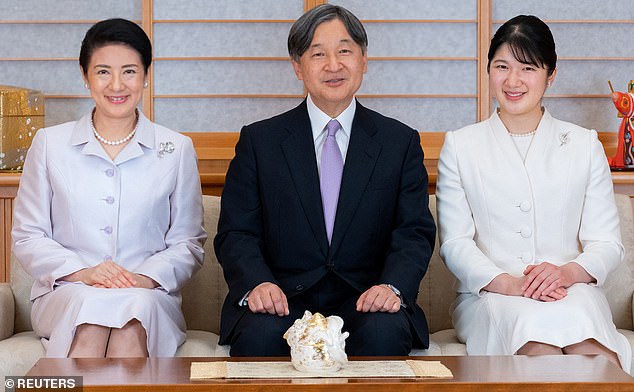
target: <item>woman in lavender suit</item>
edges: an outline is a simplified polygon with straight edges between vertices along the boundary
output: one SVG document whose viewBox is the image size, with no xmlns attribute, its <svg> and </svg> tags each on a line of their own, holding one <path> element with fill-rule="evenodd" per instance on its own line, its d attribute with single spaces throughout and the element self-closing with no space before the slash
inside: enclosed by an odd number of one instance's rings
<svg viewBox="0 0 634 392">
<path fill-rule="evenodd" d="M 180 289 L 202 264 L 204 240 L 202 198 L 195 151 L 189 138 L 149 121 L 137 107 L 142 97 L 152 56 L 150 40 L 137 24 L 122 19 L 110 19 L 98 23 L 89 29 L 82 43 L 80 64 L 85 84 L 95 102 L 95 108 L 79 120 L 39 130 L 27 155 L 14 210 L 13 250 L 23 267 L 35 280 L 31 293 L 33 329 L 42 339 L 49 357 L 173 356 L 185 337 L 185 323 L 180 306 Z"/>
</svg>

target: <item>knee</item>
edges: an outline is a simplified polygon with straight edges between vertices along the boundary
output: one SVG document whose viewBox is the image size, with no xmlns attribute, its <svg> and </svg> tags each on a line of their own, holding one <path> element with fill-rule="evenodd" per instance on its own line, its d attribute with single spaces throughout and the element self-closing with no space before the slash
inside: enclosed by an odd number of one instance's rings
<svg viewBox="0 0 634 392">
<path fill-rule="evenodd" d="M 283 335 L 293 322 L 289 317 L 280 317 L 276 315 L 260 314 L 255 314 L 248 312 L 237 324 L 230 339 L 231 348 L 230 355 L 239 357 L 246 356 L 286 356 L 290 355 L 290 349 Z"/>
<path fill-rule="evenodd" d="M 561 348 L 556 346 L 544 343 L 533 341 L 529 341 L 517 350 L 516 354 L 521 355 L 561 355 L 563 352 Z"/>
<path fill-rule="evenodd" d="M 145 329 L 141 323 L 138 319 L 132 319 L 122 327 L 119 329 L 113 329 L 113 333 L 122 334 L 120 335 L 126 336 L 139 337 L 145 339 L 147 336 Z"/>
<path fill-rule="evenodd" d="M 148 357 L 147 342 L 147 332 L 138 319 L 132 319 L 121 328 L 112 329 L 106 353 L 106 357 Z"/>
<path fill-rule="evenodd" d="M 413 337 L 409 322 L 406 317 L 402 312 L 394 313 L 387 313 L 377 312 L 375 313 L 360 313 L 357 321 L 350 323 L 350 336 L 347 341 L 347 354 L 355 356 L 407 356 L 411 350 Z"/>
</svg>

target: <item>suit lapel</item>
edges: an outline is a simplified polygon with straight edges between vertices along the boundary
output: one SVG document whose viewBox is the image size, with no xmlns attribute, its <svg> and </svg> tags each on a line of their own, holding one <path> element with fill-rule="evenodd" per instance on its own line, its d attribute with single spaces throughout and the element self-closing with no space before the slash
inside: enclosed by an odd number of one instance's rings
<svg viewBox="0 0 634 392">
<path fill-rule="evenodd" d="M 346 233 L 372 174 L 382 146 L 372 138 L 377 131 L 373 121 L 368 114 L 368 110 L 358 103 L 352 125 L 352 130 L 345 163 L 336 215 L 330 251 L 331 255 L 338 248 Z"/>
<path fill-rule="evenodd" d="M 322 206 L 318 174 L 310 121 L 306 106 L 306 101 L 289 113 L 287 129 L 289 134 L 287 138 L 282 141 L 281 146 L 285 159 L 302 206 L 317 242 L 324 255 L 327 254 L 328 246 Z"/>
</svg>

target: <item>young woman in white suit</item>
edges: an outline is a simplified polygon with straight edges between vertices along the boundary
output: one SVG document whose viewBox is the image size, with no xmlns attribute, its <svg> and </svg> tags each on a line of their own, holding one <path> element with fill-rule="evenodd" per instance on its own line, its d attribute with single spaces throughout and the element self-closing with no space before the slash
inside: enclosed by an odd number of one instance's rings
<svg viewBox="0 0 634 392">
<path fill-rule="evenodd" d="M 631 349 L 626 338 L 616 330 L 606 298 L 601 287 L 609 272 L 621 262 L 624 253 L 608 164 L 596 132 L 553 118 L 542 105 L 543 94 L 554 81 L 556 73 L 555 43 L 547 25 L 536 17 L 520 15 L 503 24 L 493 37 L 488 55 L 490 84 L 499 106 L 488 120 L 447 133 L 440 158 L 437 191 L 441 256 L 459 281 L 459 295 L 454 305 L 453 319 L 459 338 L 466 343 L 468 353 L 477 355 L 548 354 L 600 354 L 630 371 Z"/>
<path fill-rule="evenodd" d="M 96 357 L 173 356 L 185 337 L 185 322 L 181 311 L 179 290 L 202 264 L 204 239 L 202 197 L 196 157 L 191 139 L 151 122 L 137 108 L 142 97 L 152 57 L 151 45 L 147 36 L 137 24 L 123 19 L 109 19 L 98 23 L 89 29 L 82 43 L 79 61 L 85 83 L 95 103 L 95 108 L 79 120 L 38 130 L 27 156 L 14 209 L 13 250 L 19 261 L 34 280 L 31 296 L 33 302 L 31 319 L 34 330 L 42 339 L 49 357 Z"/>
</svg>

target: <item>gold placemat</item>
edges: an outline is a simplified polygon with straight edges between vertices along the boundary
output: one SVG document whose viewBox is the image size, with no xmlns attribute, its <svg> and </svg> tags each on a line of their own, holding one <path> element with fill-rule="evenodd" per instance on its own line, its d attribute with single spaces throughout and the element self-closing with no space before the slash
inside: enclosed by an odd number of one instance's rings
<svg viewBox="0 0 634 392">
<path fill-rule="evenodd" d="M 200 380 L 222 378 L 260 379 L 281 378 L 315 378 L 319 377 L 338 378 L 404 377 L 453 378 L 451 371 L 439 361 L 409 360 L 399 361 L 349 361 L 345 367 L 336 372 L 330 373 L 313 373 L 301 372 L 295 369 L 290 362 L 228 362 L 224 361 L 214 362 L 191 362 L 190 380 Z"/>
</svg>

